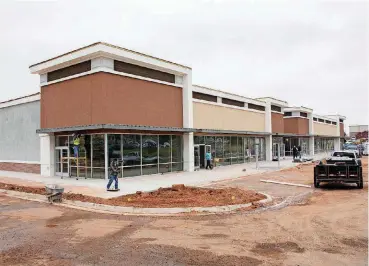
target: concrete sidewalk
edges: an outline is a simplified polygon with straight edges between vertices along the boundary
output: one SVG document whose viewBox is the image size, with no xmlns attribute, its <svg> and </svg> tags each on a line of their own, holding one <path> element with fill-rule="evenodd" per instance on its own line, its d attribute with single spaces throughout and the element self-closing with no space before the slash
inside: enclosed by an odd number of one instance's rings
<svg viewBox="0 0 369 266">
<path fill-rule="evenodd" d="M 134 193 L 137 191 L 150 191 L 158 189 L 160 187 L 169 187 L 174 184 L 184 184 L 188 186 L 208 186 L 213 182 L 230 179 L 267 172 L 277 171 L 286 168 L 292 167 L 298 164 L 292 162 L 292 158 L 287 158 L 280 161 L 280 167 L 278 167 L 278 162 L 259 162 L 259 166 L 256 170 L 256 163 L 247 163 L 235 165 L 217 167 L 212 170 L 203 170 L 192 172 L 183 172 L 151 175 L 121 178 L 119 180 L 120 192 L 109 192 L 105 191 L 107 180 L 101 179 L 81 179 L 77 180 L 73 178 L 64 177 L 64 179 L 57 177 L 47 177 L 36 174 L 31 174 L 6 171 L 0 171 L 0 182 L 31 186 L 42 186 L 46 184 L 58 184 L 64 187 L 66 192 L 78 193 L 105 198 L 109 198 Z M 313 159 L 320 159 L 323 155 L 318 155 Z"/>
</svg>

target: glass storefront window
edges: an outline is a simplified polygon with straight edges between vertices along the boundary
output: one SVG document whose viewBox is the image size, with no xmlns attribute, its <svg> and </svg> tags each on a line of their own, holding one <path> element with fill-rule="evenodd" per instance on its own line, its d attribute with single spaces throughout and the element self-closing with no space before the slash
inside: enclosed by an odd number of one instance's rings
<svg viewBox="0 0 369 266">
<path fill-rule="evenodd" d="M 119 134 L 108 134 L 108 161 L 109 167 L 111 162 L 114 159 L 121 159 L 122 157 L 122 136 Z"/>
<path fill-rule="evenodd" d="M 165 135 L 160 135 L 159 138 L 159 163 L 169 163 L 171 160 L 171 136 Z"/>
<path fill-rule="evenodd" d="M 215 148 L 216 158 L 223 158 L 223 137 L 216 137 L 215 142 Z"/>
<path fill-rule="evenodd" d="M 243 146 L 243 139 L 242 137 L 238 137 L 238 163 L 242 163 L 244 162 L 243 149 L 244 149 Z"/>
<path fill-rule="evenodd" d="M 95 178 L 105 178 L 105 146 L 104 135 L 102 134 L 95 134 L 97 135 L 92 135 L 92 177 Z"/>
<path fill-rule="evenodd" d="M 172 136 L 172 162 L 182 162 L 182 138 L 181 136 L 173 135 Z"/>
<path fill-rule="evenodd" d="M 230 137 L 224 137 L 223 143 L 224 151 L 224 155 L 223 164 L 226 165 L 230 164 L 231 160 L 230 162 L 231 154 L 231 141 Z"/>
<path fill-rule="evenodd" d="M 194 144 L 205 144 L 205 137 L 203 136 L 194 136 Z"/>
<path fill-rule="evenodd" d="M 239 163 L 238 162 L 238 149 L 237 142 L 238 138 L 236 137 L 231 137 L 231 164 Z"/>
<path fill-rule="evenodd" d="M 143 135 L 142 138 L 142 164 L 145 165 L 157 165 L 158 161 L 158 136 L 156 135 Z"/>
<path fill-rule="evenodd" d="M 123 166 L 126 166 L 141 165 L 141 136 L 139 135 L 123 135 Z"/>
<path fill-rule="evenodd" d="M 206 136 L 205 139 L 205 143 L 206 145 L 210 145 L 211 147 L 211 152 L 214 158 L 215 154 L 215 137 L 213 136 Z"/>
<path fill-rule="evenodd" d="M 123 177 L 128 177 L 137 176 L 141 175 L 141 166 L 129 166 L 127 167 L 123 167 Z"/>
<path fill-rule="evenodd" d="M 56 136 L 55 142 L 55 146 L 68 146 L 68 136 Z"/>
</svg>

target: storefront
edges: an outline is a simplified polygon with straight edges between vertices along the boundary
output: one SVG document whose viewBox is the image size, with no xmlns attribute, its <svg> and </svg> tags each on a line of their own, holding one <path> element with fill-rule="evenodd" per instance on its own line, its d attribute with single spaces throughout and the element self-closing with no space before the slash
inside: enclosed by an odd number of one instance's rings
<svg viewBox="0 0 369 266">
<path fill-rule="evenodd" d="M 262 161 L 266 160 L 266 152 L 265 139 L 264 137 L 238 136 L 217 136 L 208 135 L 204 136 L 194 136 L 195 167 L 204 167 L 203 152 L 203 148 L 200 146 L 208 146 L 211 152 L 213 157 L 218 161 L 217 165 L 228 165 L 244 163 L 249 162 L 254 162 L 257 160 Z M 196 156 L 198 156 L 198 160 L 196 160 Z"/>
<path fill-rule="evenodd" d="M 180 171 L 183 171 L 183 140 L 181 135 L 135 134 L 85 134 L 80 137 L 79 153 L 77 157 L 74 153 L 72 135 L 64 135 L 56 136 L 55 147 L 55 164 L 56 174 L 62 176 L 69 176 L 83 178 L 105 178 L 106 168 L 113 159 L 121 159 L 123 162 L 121 166 L 121 176 L 126 177 Z"/>
<path fill-rule="evenodd" d="M 314 153 L 316 154 L 321 153 L 334 151 L 334 138 L 315 137 L 314 140 Z"/>
</svg>

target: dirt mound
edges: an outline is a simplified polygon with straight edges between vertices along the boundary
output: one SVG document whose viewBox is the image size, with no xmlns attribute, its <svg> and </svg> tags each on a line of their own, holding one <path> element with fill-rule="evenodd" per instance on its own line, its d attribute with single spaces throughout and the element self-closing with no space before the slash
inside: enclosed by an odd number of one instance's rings
<svg viewBox="0 0 369 266">
<path fill-rule="evenodd" d="M 10 190 L 15 191 L 23 192 L 37 194 L 46 195 L 46 193 L 45 188 L 38 187 L 34 187 L 20 186 L 20 185 L 1 183 L 0 181 L 0 189 Z"/>
<path fill-rule="evenodd" d="M 161 207 L 204 207 L 228 205 L 243 204 L 257 201 L 266 198 L 265 196 L 254 191 L 244 190 L 237 188 L 229 188 L 217 189 L 207 188 L 187 187 L 181 184 L 168 188 L 160 188 L 157 190 L 150 192 L 140 192 L 133 194 L 107 199 L 72 193 L 64 193 L 62 198 L 69 200 L 78 201 L 117 206 L 128 206 L 154 208 Z M 45 189 L 43 188 L 29 187 L 11 184 L 0 183 L 0 188 L 10 190 L 45 195 Z"/>
</svg>

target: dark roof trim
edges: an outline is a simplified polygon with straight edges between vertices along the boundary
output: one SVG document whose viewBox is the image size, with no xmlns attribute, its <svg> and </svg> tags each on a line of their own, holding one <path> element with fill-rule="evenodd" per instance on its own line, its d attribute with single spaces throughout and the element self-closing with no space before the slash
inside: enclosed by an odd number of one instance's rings
<svg viewBox="0 0 369 266">
<path fill-rule="evenodd" d="M 95 130 L 104 129 L 125 130 L 133 130 L 154 131 L 162 131 L 169 132 L 167 131 L 178 132 L 193 132 L 193 129 L 186 128 L 166 127 L 141 126 L 136 125 L 106 124 L 94 124 L 96 125 L 74 126 L 68 127 L 52 128 L 38 129 L 37 128 L 36 133 L 51 133 L 69 131 L 74 131 Z"/>
<path fill-rule="evenodd" d="M 314 135 L 305 134 L 301 134 L 285 133 L 274 133 L 271 135 L 275 136 L 286 137 L 309 137 Z"/>
<path fill-rule="evenodd" d="M 53 128 L 37 129 L 35 133 L 51 133 L 71 131 L 100 130 L 98 129 L 125 130 L 133 130 L 148 131 L 179 132 L 188 133 L 192 132 L 199 133 L 203 133 L 226 134 L 232 134 L 255 135 L 271 135 L 271 133 L 265 132 L 241 131 L 228 130 L 206 129 L 181 128 L 173 127 L 165 127 L 143 126 L 133 125 L 111 124 L 96 124 L 94 125 L 75 126 L 67 127 Z"/>
</svg>

